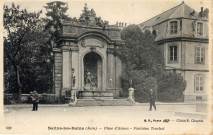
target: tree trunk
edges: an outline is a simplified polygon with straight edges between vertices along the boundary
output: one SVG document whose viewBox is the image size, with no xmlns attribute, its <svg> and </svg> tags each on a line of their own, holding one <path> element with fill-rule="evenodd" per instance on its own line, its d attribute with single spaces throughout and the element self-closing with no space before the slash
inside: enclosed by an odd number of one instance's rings
<svg viewBox="0 0 213 135">
<path fill-rule="evenodd" d="M 22 86 L 20 82 L 20 77 L 19 66 L 18 66 L 14 69 L 16 69 L 16 74 L 18 87 L 18 102 L 21 103 L 21 90 Z"/>
</svg>

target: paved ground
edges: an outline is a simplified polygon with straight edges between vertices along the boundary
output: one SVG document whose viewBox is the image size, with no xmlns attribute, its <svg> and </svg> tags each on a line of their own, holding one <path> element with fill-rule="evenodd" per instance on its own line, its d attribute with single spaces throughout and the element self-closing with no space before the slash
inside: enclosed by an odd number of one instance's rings
<svg viewBox="0 0 213 135">
<path fill-rule="evenodd" d="M 49 105 L 40 105 L 38 111 L 31 111 L 31 105 L 10 106 L 6 106 L 9 111 L 8 113 L 4 113 L 4 122 L 2 127 L 3 129 L 0 128 L 0 132 L 17 133 L 42 133 L 46 134 L 55 133 L 62 133 L 86 134 L 84 133 L 99 134 L 104 133 L 109 134 L 114 133 L 118 134 L 127 133 L 131 133 L 140 134 L 149 132 L 158 133 L 174 133 L 174 131 L 178 133 L 184 133 L 189 131 L 197 133 L 199 128 L 202 133 L 206 131 L 207 126 L 207 122 L 204 118 L 186 117 L 175 116 L 175 112 L 195 112 L 195 105 L 172 104 L 168 105 L 157 105 L 157 111 L 148 111 L 149 108 L 148 103 L 140 106 L 99 106 L 77 107 L 60 106 L 56 105 L 53 106 Z M 189 119 L 190 122 L 177 122 L 179 119 L 184 120 Z M 204 122 L 191 122 L 192 119 L 202 120 Z M 88 126 L 93 127 L 93 129 L 87 130 L 86 129 Z M 170 119 L 168 123 L 162 121 L 166 119 Z M 115 130 L 119 127 L 123 127 L 123 130 Z M 76 127 L 84 127 L 84 130 L 81 130 Z M 158 128 L 158 130 L 151 130 L 152 127 Z M 12 127 L 12 129 L 6 129 L 6 126 Z M 136 130 L 138 126 L 143 130 Z M 77 128 L 74 130 L 70 128 L 75 127 Z M 145 130 L 148 128 L 150 130 Z M 52 129 L 57 128 L 54 130 Z"/>
</svg>

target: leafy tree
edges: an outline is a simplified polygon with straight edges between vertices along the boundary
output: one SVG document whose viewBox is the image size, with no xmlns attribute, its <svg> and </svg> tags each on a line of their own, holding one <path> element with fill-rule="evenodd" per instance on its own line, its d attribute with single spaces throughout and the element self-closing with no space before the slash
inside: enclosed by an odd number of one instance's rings
<svg viewBox="0 0 213 135">
<path fill-rule="evenodd" d="M 60 35 L 60 31 L 61 31 L 60 27 L 62 26 L 63 21 L 71 21 L 72 19 L 66 13 L 68 9 L 68 4 L 60 1 L 54 1 L 52 2 L 46 3 L 46 6 L 44 6 L 47 12 L 46 14 L 46 18 L 43 18 L 43 19 L 45 23 L 45 31 L 49 33 L 50 36 L 49 37 L 47 44 L 48 45 L 50 49 L 48 50 L 50 58 L 50 62 L 49 67 L 50 68 L 52 72 L 51 73 L 53 72 L 51 67 L 53 67 L 53 62 L 54 64 L 52 53 L 54 47 L 58 47 L 57 44 L 57 40 L 59 39 Z M 53 76 L 52 73 L 49 77 L 51 81 L 53 77 Z M 60 98 L 59 101 L 60 103 Z"/>
<path fill-rule="evenodd" d="M 121 76 L 124 92 L 128 93 L 128 91 L 127 91 L 129 87 L 133 87 L 136 89 L 135 94 L 135 100 L 139 102 L 144 102 L 148 100 L 148 93 L 150 88 L 155 89 L 156 89 L 157 81 L 155 77 L 154 77 L 159 70 L 163 68 L 161 63 L 163 62 L 161 58 L 159 57 L 160 53 L 161 52 L 157 51 L 157 47 L 154 40 L 154 36 L 148 31 L 147 30 L 144 34 L 141 30 L 137 25 L 131 25 L 122 30 L 121 34 L 121 38 L 126 41 L 125 45 L 117 49 L 117 54 L 125 64 L 125 67 L 123 72 Z"/>
<path fill-rule="evenodd" d="M 134 70 L 145 70 L 153 75 L 155 75 L 157 71 L 158 72 L 161 67 L 162 70 L 163 66 L 163 60 L 160 53 L 162 53 L 158 50 L 158 46 L 155 44 L 154 37 L 149 31 L 146 31 L 144 34 L 141 30 L 138 25 L 131 25 L 121 31 L 121 38 L 126 41 L 126 45 L 118 48 L 118 55 L 120 56 L 122 60 L 126 62 L 126 67 L 129 71 Z"/>
<path fill-rule="evenodd" d="M 60 1 L 56 1 L 52 2 L 46 3 L 48 5 L 44 6 L 47 12 L 46 15 L 47 18 L 44 19 L 46 23 L 46 25 L 45 29 L 48 30 L 49 30 L 51 36 L 50 36 L 48 44 L 49 43 L 52 47 L 56 47 L 56 44 L 58 39 L 60 35 L 60 27 L 63 21 L 70 21 L 72 20 L 66 13 L 68 9 L 68 4 Z"/>
<path fill-rule="evenodd" d="M 5 89 L 8 89 L 8 93 L 18 93 L 18 100 L 21 101 L 20 96 L 21 98 L 21 93 L 28 93 L 33 90 L 37 90 L 39 93 L 44 92 L 51 89 L 52 83 L 52 66 L 50 62 L 52 61 L 51 52 L 52 48 L 46 44 L 49 40 L 50 35 L 48 31 L 44 31 L 44 21 L 39 17 L 42 12 L 40 11 L 37 13 L 29 13 L 26 9 L 22 10 L 20 9 L 19 5 L 12 4 L 12 7 L 4 6 L 4 28 L 6 32 L 4 39 L 4 57 Z"/>
<path fill-rule="evenodd" d="M 28 49 L 29 53 L 26 54 L 28 59 L 25 60 L 25 64 L 21 68 L 24 76 L 21 76 L 23 87 L 24 85 L 23 93 L 27 93 L 31 90 L 36 90 L 40 93 L 45 92 L 52 89 L 52 64 L 51 62 L 53 58 L 52 57 L 50 52 L 51 48 L 48 46 L 47 42 L 49 38 L 49 33 L 45 31 L 44 30 L 44 25 L 42 21 L 40 22 L 42 27 L 34 30 L 30 35 L 31 35 L 30 39 L 32 39 L 26 44 L 30 47 Z"/>
<path fill-rule="evenodd" d="M 4 8 L 4 14 L 3 25 L 7 35 L 4 38 L 4 54 L 6 66 L 8 66 L 10 62 L 12 68 L 8 69 L 14 71 L 14 75 L 16 79 L 16 83 L 15 88 L 18 88 L 19 100 L 20 102 L 20 97 L 23 86 L 21 83 L 20 77 L 21 73 L 21 67 L 24 66 L 25 61 L 28 53 L 29 53 L 28 45 L 27 43 L 31 41 L 31 34 L 33 30 L 39 27 L 38 22 L 40 21 L 39 18 L 41 11 L 37 13 L 29 13 L 26 9 L 24 10 L 20 10 L 20 6 L 19 5 L 15 6 L 14 2 L 10 8 L 9 7 L 5 5 Z"/>
<path fill-rule="evenodd" d="M 172 91 L 176 88 L 172 86 L 170 87 L 170 79 L 174 82 L 178 81 L 178 85 L 186 86 L 184 80 L 181 80 L 179 75 L 175 74 L 169 75 L 167 71 L 164 71 L 164 59 L 163 52 L 161 52 L 161 48 L 155 43 L 154 39 L 155 37 L 148 31 L 142 32 L 138 25 L 131 25 L 122 30 L 121 34 L 121 38 L 126 41 L 125 45 L 117 49 L 117 54 L 125 64 L 124 70 L 121 76 L 122 83 L 124 91 L 124 97 L 128 92 L 128 88 L 133 86 L 136 90 L 135 93 L 135 97 L 136 101 L 143 102 L 148 101 L 148 93 L 151 88 L 155 90 L 157 95 L 157 90 L 164 88 L 162 87 L 168 87 L 162 92 L 165 93 L 170 90 Z M 171 97 L 180 96 L 183 91 L 185 87 L 180 88 L 182 89 L 175 89 L 178 94 Z M 166 74 L 167 76 L 167 80 L 161 80 Z M 157 96 L 163 96 L 161 93 Z M 176 94 L 171 92 L 168 94 Z M 159 94 L 163 91 L 158 91 Z M 160 88 L 157 88 L 159 84 Z"/>
</svg>

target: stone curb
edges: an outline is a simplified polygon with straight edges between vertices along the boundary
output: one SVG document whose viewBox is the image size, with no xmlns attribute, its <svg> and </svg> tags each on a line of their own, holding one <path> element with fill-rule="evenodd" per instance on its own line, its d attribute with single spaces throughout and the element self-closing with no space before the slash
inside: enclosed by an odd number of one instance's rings
<svg viewBox="0 0 213 135">
<path fill-rule="evenodd" d="M 64 107 L 68 106 L 68 104 L 39 104 L 39 107 Z M 31 107 L 34 105 L 30 104 L 14 104 L 10 105 L 6 105 L 3 107 Z"/>
<path fill-rule="evenodd" d="M 182 116 L 187 117 L 195 117 L 206 118 L 207 117 L 207 113 L 193 112 L 175 112 L 175 116 L 179 116 L 184 117 Z"/>
<path fill-rule="evenodd" d="M 67 107 L 70 105 L 68 104 L 39 104 L 40 107 Z M 196 103 L 166 103 L 156 102 L 156 105 L 196 105 Z M 10 105 L 3 105 L 6 107 L 32 107 L 32 104 L 12 104 Z M 147 106 L 150 104 L 148 103 L 138 103 L 131 105 L 132 106 Z M 127 106 L 125 105 L 117 105 L 118 106 Z M 112 105 L 112 106 L 116 106 L 116 105 Z"/>
</svg>

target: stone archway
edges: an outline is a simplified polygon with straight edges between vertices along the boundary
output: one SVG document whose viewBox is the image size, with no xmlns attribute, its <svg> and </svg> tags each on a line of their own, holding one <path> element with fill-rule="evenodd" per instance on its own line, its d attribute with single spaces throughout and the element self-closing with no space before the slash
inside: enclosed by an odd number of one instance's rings
<svg viewBox="0 0 213 135">
<path fill-rule="evenodd" d="M 84 86 L 84 90 L 93 91 L 102 91 L 103 87 L 103 62 L 102 58 L 98 53 L 94 52 L 90 52 L 86 54 L 83 59 L 84 71 L 84 77 L 83 81 Z"/>
</svg>

